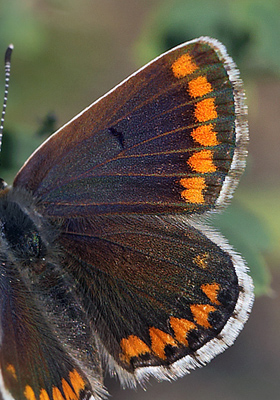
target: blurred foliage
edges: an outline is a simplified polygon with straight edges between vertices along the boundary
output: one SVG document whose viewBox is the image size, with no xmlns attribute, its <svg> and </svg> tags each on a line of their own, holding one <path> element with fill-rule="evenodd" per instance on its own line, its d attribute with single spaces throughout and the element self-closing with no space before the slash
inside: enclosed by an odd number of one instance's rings
<svg viewBox="0 0 280 400">
<path fill-rule="evenodd" d="M 152 15 L 139 41 L 138 52 L 145 61 L 177 45 L 200 36 L 210 36 L 216 38 L 226 45 L 229 53 L 234 59 L 240 68 L 249 74 L 280 74 L 280 51 L 276 51 L 280 35 L 280 25 L 279 21 L 280 7 L 280 0 L 232 0 L 228 1 L 222 0 L 198 0 L 194 1 L 178 0 L 164 2 L 163 6 Z"/>
<path fill-rule="evenodd" d="M 57 127 L 57 118 L 54 112 L 49 112 L 45 117 L 40 120 L 40 124 L 36 133 L 39 136 L 43 136 L 41 137 L 48 136 L 56 131 Z"/>
<path fill-rule="evenodd" d="M 252 213 L 262 222 L 257 226 L 254 225 L 257 232 L 265 227 L 265 233 L 269 232 L 269 241 L 263 239 L 263 244 L 259 241 L 259 247 L 257 251 L 265 249 L 264 253 L 271 260 L 271 265 L 279 269 L 280 251 L 280 215 L 279 210 L 280 188 L 279 186 L 264 186 L 260 187 L 251 187 L 244 189 L 238 191 L 238 198 L 242 205 Z M 249 192 L 253 192 L 253 201 L 251 196 L 248 195 Z"/>
<path fill-rule="evenodd" d="M 13 130 L 4 128 L 3 140 L 1 152 L 0 165 L 0 176 L 9 184 L 11 184 L 16 174 L 21 167 L 23 163 L 32 152 L 41 144 L 43 140 L 42 136 L 36 135 L 37 134 L 30 135 L 29 130 L 20 126 L 14 125 Z"/>
<path fill-rule="evenodd" d="M 0 36 L 1 34 L 0 50 L 2 55 L 10 42 L 17 43 L 17 52 L 26 56 L 30 56 L 32 53 L 36 53 L 40 51 L 46 38 L 47 33 L 45 28 L 37 17 L 36 19 L 38 3 L 34 0 L 25 1 L 17 0 L 10 1 L 0 0 L 0 5 L 1 9 L 0 16 Z"/>
</svg>

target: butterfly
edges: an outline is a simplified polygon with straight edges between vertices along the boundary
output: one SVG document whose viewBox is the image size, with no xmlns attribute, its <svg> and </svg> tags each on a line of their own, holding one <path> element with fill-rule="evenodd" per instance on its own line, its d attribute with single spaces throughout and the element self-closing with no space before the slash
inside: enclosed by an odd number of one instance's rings
<svg viewBox="0 0 280 400">
<path fill-rule="evenodd" d="M 0 203 L 1 244 L 0 291 L 1 316 L 0 327 L 0 390 L 3 400 L 64 400 L 100 399 L 107 395 L 102 380 L 105 371 L 118 376 L 123 386 L 134 386 L 152 376 L 160 380 L 172 380 L 206 364 L 234 342 L 247 319 L 253 303 L 253 285 L 245 263 L 221 235 L 208 225 L 205 216 L 222 209 L 228 203 L 244 169 L 248 137 L 247 116 L 243 87 L 237 68 L 223 45 L 214 39 L 202 37 L 181 45 L 163 54 L 132 75 L 57 131 L 34 152 L 19 171 L 10 187 L 1 180 Z"/>
</svg>

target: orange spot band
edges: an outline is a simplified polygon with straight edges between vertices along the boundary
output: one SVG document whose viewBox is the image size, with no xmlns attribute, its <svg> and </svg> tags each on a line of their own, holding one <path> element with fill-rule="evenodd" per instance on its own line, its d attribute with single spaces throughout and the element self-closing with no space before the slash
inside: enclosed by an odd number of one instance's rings
<svg viewBox="0 0 280 400">
<path fill-rule="evenodd" d="M 191 56 L 188 54 L 184 54 L 175 61 L 172 65 L 172 69 L 173 73 L 176 78 L 182 78 L 192 73 L 198 68 L 194 61 L 193 61 Z"/>
<path fill-rule="evenodd" d="M 65 400 L 65 399 L 60 391 L 57 387 L 53 387 L 52 393 L 53 397 L 54 400 Z"/>
<path fill-rule="evenodd" d="M 209 313 L 214 311 L 217 309 L 216 308 L 208 304 L 204 305 L 205 304 L 194 304 L 196 305 L 191 305 L 190 308 L 194 318 L 195 322 L 199 325 L 205 328 L 210 328 L 211 326 L 208 320 L 209 316 Z"/>
<path fill-rule="evenodd" d="M 208 98 L 198 102 L 195 106 L 195 116 L 198 122 L 204 122 L 215 119 L 218 117 L 215 104 L 215 99 L 213 98 Z"/>
<path fill-rule="evenodd" d="M 50 400 L 49 396 L 45 389 L 42 389 L 40 393 L 39 400 Z"/>
<path fill-rule="evenodd" d="M 192 177 L 190 178 L 183 178 L 180 180 L 180 184 L 186 189 L 181 192 L 181 197 L 188 202 L 193 203 L 199 204 L 203 204 L 204 202 L 204 197 L 202 192 L 205 187 L 206 187 L 205 180 L 204 178 L 200 177 Z"/>
<path fill-rule="evenodd" d="M 134 335 L 131 335 L 127 338 L 122 340 L 120 344 L 121 348 L 122 348 L 123 356 L 122 358 L 127 362 L 129 362 L 131 357 L 137 357 L 142 354 L 149 353 L 151 352 L 150 348 L 138 337 Z"/>
<path fill-rule="evenodd" d="M 219 305 L 220 303 L 217 298 L 220 289 L 220 285 L 217 283 L 213 283 L 211 284 L 207 284 L 201 285 L 201 289 L 206 295 L 210 300 L 213 303 Z"/>
<path fill-rule="evenodd" d="M 189 82 L 189 92 L 190 96 L 195 97 L 193 98 L 200 97 L 201 97 L 211 92 L 212 91 L 212 87 L 210 83 L 208 82 L 206 77 L 202 76 L 200 76 L 194 79 Z"/>
<path fill-rule="evenodd" d="M 211 150 L 202 150 L 198 152 L 196 152 L 189 158 L 188 163 L 192 169 L 193 171 L 201 173 L 211 173 L 216 171 L 216 167 L 213 162 L 213 154 Z"/>
<path fill-rule="evenodd" d="M 24 392 L 24 396 L 25 396 L 27 400 L 36 400 L 36 399 L 33 389 L 32 390 L 31 386 L 27 385 L 25 388 Z"/>
<path fill-rule="evenodd" d="M 152 327 L 149 330 L 151 341 L 151 346 L 152 350 L 156 355 L 162 359 L 166 359 L 165 351 L 164 351 L 166 346 L 169 345 L 178 347 L 176 342 L 172 336 L 156 328 Z"/>
<path fill-rule="evenodd" d="M 171 317 L 170 320 L 170 325 L 174 332 L 176 340 L 180 343 L 185 344 L 183 345 L 188 346 L 188 341 L 186 338 L 187 335 L 190 330 L 197 329 L 196 325 L 192 322 L 182 318 L 178 319 L 180 318 Z"/>
<path fill-rule="evenodd" d="M 198 254 L 198 255 L 194 257 L 193 261 L 199 268 L 206 269 L 208 268 L 208 262 L 209 256 L 206 252 L 205 254 Z"/>
<path fill-rule="evenodd" d="M 219 144 L 219 143 L 216 136 L 217 134 L 218 133 L 213 130 L 213 124 L 206 124 L 208 125 L 203 125 L 196 128 L 192 131 L 191 135 L 194 140 L 203 146 L 215 146 Z"/>
<path fill-rule="evenodd" d="M 70 382 L 77 396 L 79 397 L 79 395 L 80 391 L 84 389 L 86 384 L 85 383 L 85 382 L 81 376 L 77 371 L 78 370 L 74 370 L 69 373 Z"/>
<path fill-rule="evenodd" d="M 14 365 L 10 364 L 8 365 L 7 365 L 6 369 L 8 373 L 12 375 L 15 380 L 17 379 L 16 371 Z"/>
<path fill-rule="evenodd" d="M 65 379 L 62 379 L 62 387 L 64 395 L 66 399 L 67 400 L 79 400 L 78 396 L 74 393 L 70 386 Z"/>
</svg>

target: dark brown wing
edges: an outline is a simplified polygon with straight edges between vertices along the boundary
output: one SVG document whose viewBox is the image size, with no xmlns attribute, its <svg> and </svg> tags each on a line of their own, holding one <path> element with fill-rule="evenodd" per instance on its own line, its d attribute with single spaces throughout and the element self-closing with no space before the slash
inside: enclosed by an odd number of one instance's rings
<svg viewBox="0 0 280 400">
<path fill-rule="evenodd" d="M 116 364 L 130 372 L 135 372 L 138 368 L 151 366 L 158 367 L 173 378 L 200 364 L 206 363 L 232 343 L 247 318 L 252 296 L 251 280 L 245 273 L 245 266 L 240 258 L 236 258 L 222 239 L 216 236 L 219 246 L 189 223 L 181 219 L 167 217 L 163 219 L 149 216 L 111 217 L 96 217 L 92 222 L 77 218 L 60 227 L 63 233 L 59 240 L 64 250 L 65 258 L 65 271 L 71 275 L 76 283 L 73 289 L 106 350 L 113 358 Z M 211 341 L 220 333 L 220 342 L 212 349 Z M 222 339 L 229 323 L 231 332 L 224 342 Z M 173 371 L 171 365 L 181 359 L 177 372 Z M 240 311 L 240 304 L 241 300 L 244 307 Z"/>
<path fill-rule="evenodd" d="M 229 196 L 243 167 L 244 145 L 247 139 L 246 128 L 241 136 L 240 128 L 243 123 L 245 111 L 242 88 L 234 65 L 223 47 L 216 41 L 204 38 L 180 46 L 156 59 L 81 113 L 50 138 L 33 154 L 17 175 L 13 186 L 27 188 L 43 203 L 46 214 L 54 218 L 93 215 L 137 213 L 203 212 L 223 203 Z"/>
</svg>

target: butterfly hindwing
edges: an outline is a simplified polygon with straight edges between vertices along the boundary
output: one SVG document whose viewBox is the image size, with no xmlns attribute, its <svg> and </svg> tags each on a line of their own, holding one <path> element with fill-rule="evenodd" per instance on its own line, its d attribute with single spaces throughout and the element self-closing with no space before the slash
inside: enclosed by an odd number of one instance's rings
<svg viewBox="0 0 280 400">
<path fill-rule="evenodd" d="M 232 333 L 227 345 L 233 341 L 243 322 L 247 317 L 247 311 L 238 309 L 237 304 L 241 297 L 246 304 L 250 302 L 250 286 L 243 285 L 242 277 L 245 273 L 245 267 L 241 259 L 237 261 L 220 237 L 218 246 L 188 221 L 183 219 L 131 216 L 127 218 L 110 216 L 97 218 L 91 223 L 84 223 L 79 220 L 68 222 L 60 241 L 67 256 L 65 262 L 73 267 L 69 271 L 77 283 L 75 289 L 82 305 L 86 310 L 105 349 L 114 360 L 116 370 L 120 367 L 131 373 L 148 366 L 153 367 L 162 366 L 163 373 L 174 378 L 179 374 L 209 360 L 224 349 L 223 332 L 227 323 L 233 325 Z M 193 360 L 206 343 L 211 342 L 218 334 L 222 340 L 215 350 L 202 352 L 195 362 L 190 362 L 187 355 Z M 184 358 L 176 374 L 171 369 L 172 363 Z M 152 373 L 158 374 L 156 367 Z M 234 321 L 231 317 L 235 313 Z"/>
<path fill-rule="evenodd" d="M 1 311 L 2 322 L 0 354 L 0 368 L 5 387 L 5 392 L 10 394 L 15 400 L 56 400 L 64 398 L 75 400 L 88 399 L 94 393 L 91 385 L 76 360 L 66 353 L 61 341 L 57 341 L 38 304 L 38 298 L 31 293 L 13 267 L 9 264 L 9 270 L 14 272 L 8 276 L 1 270 Z M 98 387 L 96 383 L 94 390 Z"/>
</svg>

